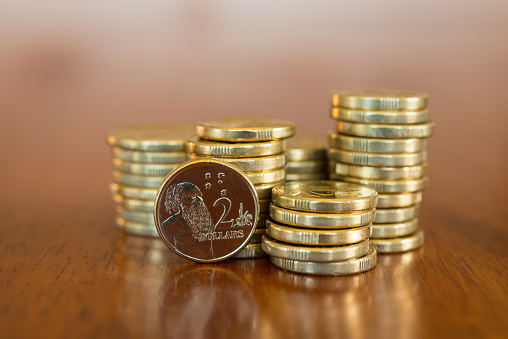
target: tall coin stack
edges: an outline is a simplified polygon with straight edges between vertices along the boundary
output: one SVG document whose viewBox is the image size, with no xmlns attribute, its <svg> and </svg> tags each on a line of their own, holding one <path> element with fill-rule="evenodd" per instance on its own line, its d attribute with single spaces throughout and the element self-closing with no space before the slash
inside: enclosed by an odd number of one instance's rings
<svg viewBox="0 0 508 339">
<path fill-rule="evenodd" d="M 236 166 L 241 169 L 254 185 L 259 198 L 260 212 L 255 233 L 250 242 L 243 250 L 236 254 L 234 258 L 252 258 L 266 255 L 261 248 L 261 238 L 265 231 L 271 197 L 271 192 L 273 187 L 284 182 L 286 174 L 285 168 L 286 162 L 286 139 L 294 135 L 295 127 L 293 122 L 281 119 L 267 118 L 218 118 L 216 119 L 207 119 L 197 123 L 196 130 L 197 136 L 190 138 L 187 145 L 190 159 L 215 158 Z"/>
<path fill-rule="evenodd" d="M 153 218 L 153 208 L 158 189 L 166 175 L 187 159 L 186 146 L 186 139 L 194 133 L 194 127 L 190 125 L 173 124 L 169 125 L 161 124 L 135 125 L 117 128 L 108 134 L 107 141 L 112 148 L 113 162 L 113 179 L 110 186 L 117 213 L 115 220 L 118 227 L 127 233 L 158 237 Z"/>
<path fill-rule="evenodd" d="M 296 134 L 295 136 L 287 140 L 287 150 L 286 181 L 319 180 L 323 180 L 328 178 L 327 143 L 326 138 L 320 136 L 301 134 Z"/>
<path fill-rule="evenodd" d="M 262 248 L 270 256 L 273 264 L 282 269 L 299 273 L 321 275 L 343 275 L 364 272 L 374 267 L 376 263 L 376 250 L 368 243 L 371 232 L 371 224 L 376 215 L 377 193 L 373 188 L 354 184 L 330 181 L 295 181 L 276 186 L 273 190 L 272 203 L 270 207 L 270 218 L 267 222 L 267 230 L 263 238 Z"/>
<path fill-rule="evenodd" d="M 337 121 L 337 134 L 333 133 L 329 136 L 330 179 L 367 185 L 377 190 L 379 194 L 379 199 L 376 220 L 373 225 L 371 242 L 380 253 L 402 252 L 420 247 L 423 243 L 423 232 L 418 226 L 418 213 L 422 195 L 421 191 L 427 186 L 428 179 L 426 175 L 427 167 L 426 139 L 433 134 L 435 125 L 428 117 L 427 103 L 428 99 L 426 94 L 399 91 L 379 90 L 369 90 L 353 91 L 346 90 L 333 93 L 331 115 Z"/>
</svg>

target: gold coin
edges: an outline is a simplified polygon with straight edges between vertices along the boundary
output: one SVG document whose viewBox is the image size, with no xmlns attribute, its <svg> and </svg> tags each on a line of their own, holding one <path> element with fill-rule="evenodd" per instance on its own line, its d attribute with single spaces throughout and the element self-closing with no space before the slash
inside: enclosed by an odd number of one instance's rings
<svg viewBox="0 0 508 339">
<path fill-rule="evenodd" d="M 347 183 L 324 180 L 322 181 L 292 182 L 277 186 L 272 191 L 272 202 L 280 207 L 302 211 L 333 213 L 347 213 L 355 211 L 370 210 L 375 209 L 377 202 L 377 193 L 374 189 L 365 186 Z"/>
<path fill-rule="evenodd" d="M 116 206 L 116 210 L 119 217 L 126 220 L 138 223 L 148 224 L 151 225 L 155 225 L 154 219 L 153 212 L 149 212 L 137 211 L 128 209 L 121 206 Z"/>
<path fill-rule="evenodd" d="M 254 243 L 256 244 L 249 243 L 239 252 L 232 257 L 232 258 L 241 259 L 249 259 L 263 257 L 267 255 L 262 249 L 262 244 L 260 243 Z"/>
<path fill-rule="evenodd" d="M 308 229 L 286 226 L 275 222 L 269 219 L 266 223 L 266 233 L 272 238 L 283 242 L 306 245 L 341 245 L 357 243 L 368 239 L 371 235 L 371 224 L 350 229 L 334 230 L 324 230 Z"/>
<path fill-rule="evenodd" d="M 113 162 L 113 166 L 116 170 L 127 173 L 131 174 L 151 176 L 165 176 L 177 167 L 178 167 L 178 164 L 156 164 L 140 163 L 136 163 L 125 161 L 114 157 Z"/>
<path fill-rule="evenodd" d="M 309 262 L 334 262 L 357 258 L 365 255 L 369 249 L 369 239 L 356 244 L 343 245 L 339 246 L 330 246 L 320 247 L 314 246 L 298 245 L 281 242 L 264 235 L 262 241 L 262 249 L 269 255 L 275 257 L 286 259 Z"/>
<path fill-rule="evenodd" d="M 215 158 L 236 166 L 245 172 L 252 172 L 268 170 L 280 168 L 284 167 L 286 164 L 286 154 L 276 154 L 278 155 L 269 156 L 246 158 L 231 158 L 217 157 Z M 210 156 L 194 154 L 196 153 L 189 154 L 189 159 L 197 159 L 210 158 Z"/>
<path fill-rule="evenodd" d="M 157 152 L 137 151 L 127 150 L 117 147 L 112 148 L 113 157 L 125 161 L 139 163 L 167 164 L 179 164 L 187 160 L 187 152 Z"/>
<path fill-rule="evenodd" d="M 378 194 L 378 203 L 377 208 L 388 208 L 407 207 L 421 202 L 422 198 L 422 192 L 414 192 L 410 193 L 388 194 Z"/>
<path fill-rule="evenodd" d="M 272 183 L 279 182 L 285 179 L 286 172 L 284 167 L 280 169 L 273 170 L 257 172 L 244 172 L 245 174 L 253 184 L 267 184 Z"/>
<path fill-rule="evenodd" d="M 284 139 L 292 136 L 295 130 L 295 126 L 293 122 L 282 119 L 258 117 L 236 118 L 227 117 L 223 118 L 206 119 L 199 122 L 196 127 L 196 131 L 198 136 L 204 139 L 226 141 L 262 141 Z"/>
<path fill-rule="evenodd" d="M 332 107 L 331 112 L 331 116 L 333 119 L 353 122 L 368 123 L 391 124 L 408 124 L 423 123 L 428 121 L 428 111 L 427 109 L 411 111 L 384 111 L 352 109 L 336 107 Z"/>
<path fill-rule="evenodd" d="M 419 219 L 415 218 L 410 220 L 398 223 L 376 224 L 372 224 L 372 238 L 393 238 L 406 236 L 415 233 L 418 229 L 418 220 Z"/>
<path fill-rule="evenodd" d="M 355 165 L 374 166 L 385 167 L 392 166 L 403 167 L 420 165 L 427 160 L 427 155 L 426 151 L 415 153 L 388 154 L 386 153 L 369 153 L 349 151 L 345 151 L 331 148 L 329 151 L 329 159 L 335 161 Z"/>
<path fill-rule="evenodd" d="M 249 243 L 252 244 L 261 244 L 262 240 L 262 236 L 266 233 L 266 229 L 264 228 L 256 228 L 251 239 Z"/>
<path fill-rule="evenodd" d="M 154 189 L 159 188 L 165 177 L 163 176 L 145 176 L 130 174 L 118 171 L 113 171 L 113 180 L 114 182 L 122 185 L 139 187 L 148 188 L 152 188 Z"/>
<path fill-rule="evenodd" d="M 342 121 L 337 121 L 337 130 L 339 134 L 343 134 L 363 137 L 380 138 L 426 138 L 432 136 L 434 133 L 435 127 L 435 123 L 430 121 L 425 123 L 405 125 L 393 125 L 371 124 L 354 123 Z"/>
<path fill-rule="evenodd" d="M 259 199 L 271 199 L 273 186 L 274 187 L 283 183 L 285 182 L 283 179 L 282 181 L 274 183 L 266 184 L 260 184 L 254 185 L 255 188 L 258 195 Z"/>
<path fill-rule="evenodd" d="M 330 179 L 354 183 L 369 186 L 376 190 L 379 193 L 402 193 L 422 191 L 428 184 L 428 177 L 426 176 L 418 179 L 400 180 L 387 180 L 365 179 L 342 176 L 332 173 L 330 173 Z"/>
<path fill-rule="evenodd" d="M 402 208 L 384 209 L 377 209 L 376 214 L 376 219 L 373 224 L 399 223 L 406 221 L 417 218 L 419 211 L 419 204 L 415 204 L 417 205 Z"/>
<path fill-rule="evenodd" d="M 328 175 L 327 172 L 322 172 L 320 173 L 287 173 L 286 176 L 286 182 L 309 181 L 322 180 L 324 180 L 328 179 Z"/>
<path fill-rule="evenodd" d="M 332 133 L 329 136 L 329 145 L 331 148 L 340 149 L 348 151 L 354 151 L 372 153 L 413 153 L 420 152 L 426 149 L 426 140 L 417 138 L 409 139 L 384 139 L 366 138 L 349 136 Z"/>
<path fill-rule="evenodd" d="M 285 270 L 298 273 L 314 275 L 330 275 L 334 276 L 361 273 L 369 270 L 375 267 L 377 259 L 377 254 L 376 249 L 372 246 L 370 246 L 368 252 L 363 256 L 359 258 L 351 259 L 344 261 L 323 263 L 307 262 L 285 259 L 274 257 L 270 257 L 271 262 L 278 267 Z"/>
<path fill-rule="evenodd" d="M 109 184 L 112 194 L 117 194 L 122 196 L 126 198 L 133 199 L 150 200 L 154 201 L 156 197 L 157 193 L 157 189 L 143 188 L 127 186 L 119 184 L 113 182 Z"/>
<path fill-rule="evenodd" d="M 391 111 L 396 110 L 420 110 L 427 107 L 428 94 L 406 91 L 380 89 L 378 90 L 342 90 L 332 93 L 332 107 L 341 107 L 357 109 L 376 110 L 387 110 Z"/>
<path fill-rule="evenodd" d="M 424 232 L 420 229 L 413 234 L 403 237 L 394 238 L 386 239 L 371 239 L 371 243 L 376 249 L 380 253 L 394 253 L 403 252 L 411 250 L 418 248 L 422 246 L 424 242 Z"/>
<path fill-rule="evenodd" d="M 143 151 L 168 152 L 186 152 L 186 142 L 187 138 L 195 133 L 194 126 L 187 124 L 141 124 L 139 125 L 134 125 L 117 128 L 110 132 L 107 138 L 108 143 L 112 146 L 115 146 L 127 149 Z"/>
<path fill-rule="evenodd" d="M 124 219 L 120 217 L 116 217 L 115 221 L 119 229 L 121 229 L 127 233 L 132 234 L 138 235 L 156 237 L 160 237 L 154 225 L 135 222 L 129 221 Z"/>
<path fill-rule="evenodd" d="M 220 157 L 223 161 L 222 157 L 254 157 L 267 156 L 279 154 L 285 151 L 285 140 L 268 141 L 248 143 L 231 143 L 203 140 L 201 140 L 196 136 L 189 139 L 187 144 L 189 153 L 195 153 L 199 155 L 204 155 L 216 157 Z"/>
<path fill-rule="evenodd" d="M 113 199 L 116 204 L 125 208 L 131 210 L 137 211 L 152 212 L 154 207 L 154 200 L 145 200 L 125 198 L 126 197 L 116 194 L 114 196 L 113 194 Z"/>
<path fill-rule="evenodd" d="M 338 175 L 369 179 L 383 179 L 396 180 L 417 179 L 425 175 L 427 171 L 427 163 L 420 165 L 408 167 L 384 167 L 364 166 L 352 165 L 334 161 L 330 161 L 330 172 Z"/>
<path fill-rule="evenodd" d="M 286 155 L 287 153 L 288 162 L 304 161 L 319 160 L 326 160 L 327 156 L 326 149 L 327 151 L 327 145 L 326 140 L 323 136 L 319 135 L 297 134 L 287 140 L 287 148 Z"/>
<path fill-rule="evenodd" d="M 269 206 L 271 202 L 271 199 L 260 199 L 259 202 L 259 213 L 269 213 Z"/>
<path fill-rule="evenodd" d="M 321 173 L 326 172 L 328 164 L 327 161 L 296 161 L 292 162 L 288 162 L 286 166 L 286 173 L 291 174 L 317 173 Z"/>
<path fill-rule="evenodd" d="M 376 214 L 375 209 L 370 210 L 346 213 L 320 213 L 304 212 L 287 209 L 271 204 L 270 207 L 270 216 L 273 220 L 284 224 L 307 228 L 335 229 L 342 228 L 350 228 L 368 224 L 374 221 Z"/>
</svg>

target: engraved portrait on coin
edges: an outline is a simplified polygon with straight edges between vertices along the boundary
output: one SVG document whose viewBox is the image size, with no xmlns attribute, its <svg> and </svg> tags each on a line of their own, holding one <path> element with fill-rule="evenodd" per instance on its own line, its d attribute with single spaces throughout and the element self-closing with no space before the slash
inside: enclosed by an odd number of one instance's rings
<svg viewBox="0 0 508 339">
<path fill-rule="evenodd" d="M 258 218 L 259 202 L 254 186 L 240 170 L 233 166 L 220 161 L 211 160 L 196 160 L 185 163 L 167 177 L 159 190 L 154 209 L 154 216 L 157 229 L 161 237 L 168 247 L 180 255 L 199 262 L 212 262 L 222 260 L 239 252 L 248 242 L 254 231 Z"/>
</svg>

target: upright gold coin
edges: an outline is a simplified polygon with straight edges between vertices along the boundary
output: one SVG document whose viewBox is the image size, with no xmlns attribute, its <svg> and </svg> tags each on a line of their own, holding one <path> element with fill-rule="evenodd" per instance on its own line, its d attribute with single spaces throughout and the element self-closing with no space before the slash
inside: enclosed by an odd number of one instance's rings
<svg viewBox="0 0 508 339">
<path fill-rule="evenodd" d="M 272 170 L 257 172 L 245 172 L 245 174 L 253 184 L 267 184 L 279 182 L 285 179 L 286 172 L 284 168 Z"/>
<path fill-rule="evenodd" d="M 372 238 L 393 238 L 406 236 L 415 233 L 418 229 L 418 220 L 419 219 L 415 218 L 410 220 L 398 223 L 376 224 L 372 225 Z"/>
<path fill-rule="evenodd" d="M 108 134 L 107 140 L 110 145 L 133 150 L 144 151 L 167 152 L 186 152 L 186 141 L 188 137 L 194 134 L 195 128 L 189 124 L 141 124 L 137 125 L 126 126 L 115 129 Z"/>
<path fill-rule="evenodd" d="M 263 251 L 261 243 L 250 243 L 246 246 L 242 249 L 242 250 L 232 257 L 232 258 L 237 259 L 251 259 L 263 257 L 267 256 L 267 254 Z"/>
<path fill-rule="evenodd" d="M 390 111 L 370 110 L 352 109 L 336 107 L 332 107 L 331 112 L 331 117 L 337 120 L 364 123 L 391 124 L 408 124 L 423 123 L 428 121 L 428 111 L 427 109 L 412 111 Z"/>
<path fill-rule="evenodd" d="M 324 180 L 328 179 L 328 173 L 325 171 L 321 172 L 309 173 L 286 173 L 286 182 L 303 181 L 307 181 Z"/>
<path fill-rule="evenodd" d="M 435 123 L 430 121 L 425 123 L 404 125 L 391 125 L 371 124 L 351 123 L 353 122 L 337 121 L 337 129 L 340 134 L 352 135 L 355 136 L 377 138 L 426 138 L 432 136 L 434 133 L 435 127 Z"/>
<path fill-rule="evenodd" d="M 365 186 L 341 182 L 324 180 L 317 181 L 292 182 L 277 186 L 272 191 L 272 197 L 273 203 L 284 208 L 292 209 L 302 211 L 332 213 L 347 213 L 355 211 L 371 210 L 375 208 L 377 203 L 377 193 L 374 189 Z"/>
<path fill-rule="evenodd" d="M 380 253 L 394 253 L 403 252 L 411 250 L 418 248 L 422 246 L 424 242 L 424 232 L 420 229 L 412 234 L 407 236 L 395 238 L 385 239 L 371 239 L 371 243 L 376 249 Z"/>
<path fill-rule="evenodd" d="M 233 256 L 239 252 L 249 243 L 259 219 L 259 200 L 253 185 L 244 173 L 236 167 L 221 161 L 213 159 L 188 161 L 169 174 L 161 185 L 157 195 L 153 216 L 158 231 L 161 238 L 170 249 L 182 257 L 199 262 L 216 262 Z"/>
<path fill-rule="evenodd" d="M 215 157 L 250 157 L 267 156 L 279 154 L 285 151 L 285 141 L 281 140 L 245 143 L 231 143 L 203 140 L 202 140 L 197 137 L 191 137 L 188 141 L 187 145 L 189 153 L 195 153 L 199 155 L 203 155 Z"/>
<path fill-rule="evenodd" d="M 286 165 L 286 156 L 284 153 L 270 156 L 264 156 L 248 158 L 233 158 L 217 157 L 215 158 L 233 165 L 236 166 L 245 172 L 253 172 L 271 170 L 281 168 Z M 210 156 L 196 154 L 193 153 L 189 155 L 189 159 L 193 160 L 196 159 L 210 158 Z"/>
<path fill-rule="evenodd" d="M 114 157 L 113 162 L 113 166 L 116 170 L 127 173 L 131 174 L 151 176 L 165 176 L 177 167 L 178 167 L 178 164 L 159 164 L 139 163 L 135 163 L 127 161 L 122 160 Z"/>
<path fill-rule="evenodd" d="M 397 110 L 420 110 L 427 107 L 428 95 L 423 93 L 395 90 L 386 90 L 382 89 L 376 90 L 343 90 L 332 92 L 332 106 L 356 109 L 375 110 L 386 110 L 390 111 Z"/>
<path fill-rule="evenodd" d="M 225 118 L 206 119 L 199 122 L 196 127 L 196 132 L 199 137 L 210 140 L 231 141 L 262 141 L 283 139 L 290 137 L 294 134 L 295 128 L 294 123 L 288 120 L 273 118 L 256 117 L 242 118 L 235 118 L 227 117 Z"/>
<path fill-rule="evenodd" d="M 137 235 L 155 237 L 159 236 L 154 224 L 148 224 L 136 222 L 129 221 L 124 219 L 120 217 L 116 217 L 115 222 L 120 229 L 127 233 Z"/>
<path fill-rule="evenodd" d="M 271 257 L 270 259 L 273 264 L 278 267 L 285 270 L 298 273 L 314 275 L 330 275 L 334 276 L 361 273 L 369 270 L 375 267 L 377 259 L 377 254 L 376 249 L 372 246 L 370 246 L 368 252 L 363 256 L 359 258 L 336 262 L 328 262 L 324 263 L 308 262 Z"/>
<path fill-rule="evenodd" d="M 126 198 L 133 199 L 150 200 L 154 201 L 156 197 L 157 193 L 157 189 L 143 188 L 137 187 L 127 186 L 112 182 L 110 185 L 110 190 L 112 194 L 117 194 L 122 196 Z"/>
<path fill-rule="evenodd" d="M 128 150 L 117 147 L 112 148 L 113 157 L 129 162 L 139 163 L 162 164 L 179 164 L 187 160 L 187 152 L 158 152 L 136 151 Z"/>
<path fill-rule="evenodd" d="M 371 224 L 350 229 L 330 230 L 325 230 L 307 229 L 287 226 L 277 223 L 272 220 L 267 220 L 266 225 L 266 233 L 272 238 L 283 242 L 296 244 L 321 246 L 338 245 L 342 245 L 358 243 L 367 240 L 371 235 Z"/>
<path fill-rule="evenodd" d="M 147 200 L 133 199 L 127 198 L 121 195 L 116 194 L 112 196 L 114 201 L 117 205 L 129 210 L 139 211 L 146 212 L 152 212 L 154 207 L 154 200 Z"/>
<path fill-rule="evenodd" d="M 349 151 L 345 151 L 331 148 L 329 151 L 329 159 L 337 162 L 341 162 L 354 165 L 372 166 L 387 167 L 392 166 L 401 167 L 416 166 L 424 163 L 427 159 L 427 155 L 426 151 L 415 153 L 403 153 L 399 154 L 379 153 L 369 153 Z"/>
<path fill-rule="evenodd" d="M 377 209 L 376 214 L 376 219 L 374 223 L 375 224 L 398 223 L 406 221 L 413 219 L 417 217 L 419 212 L 419 204 L 415 204 L 417 205 L 402 208 L 384 209 Z"/>
<path fill-rule="evenodd" d="M 352 165 L 334 161 L 330 161 L 330 172 L 338 175 L 368 179 L 383 179 L 396 180 L 417 179 L 425 175 L 427 171 L 427 162 L 420 165 L 408 167 L 384 167 L 364 166 Z"/>
<path fill-rule="evenodd" d="M 366 138 L 349 136 L 332 133 L 329 136 L 329 144 L 331 148 L 340 149 L 348 151 L 352 151 L 372 153 L 415 153 L 420 152 L 426 149 L 426 140 L 417 138 L 409 139 L 384 139 Z"/>
<path fill-rule="evenodd" d="M 301 134 L 297 134 L 287 140 L 287 149 L 286 154 L 289 162 L 322 160 L 326 160 L 327 155 L 326 151 L 327 149 L 327 145 L 326 138 L 320 135 Z"/>
<path fill-rule="evenodd" d="M 304 173 L 326 173 L 328 165 L 327 160 L 319 161 L 311 160 L 313 161 L 300 161 L 288 162 L 286 166 L 286 172 L 291 174 Z"/>
<path fill-rule="evenodd" d="M 360 257 L 366 254 L 369 249 L 369 239 L 356 244 L 343 245 L 339 246 L 322 246 L 324 247 L 314 246 L 298 245 L 281 242 L 264 235 L 262 241 L 262 248 L 268 255 L 280 258 L 300 261 L 321 262 L 336 262 Z"/>
<path fill-rule="evenodd" d="M 122 185 L 140 187 L 147 188 L 151 188 L 155 189 L 158 188 L 164 179 L 164 176 L 148 176 L 136 175 L 122 172 L 118 171 L 113 171 L 113 180 L 114 182 Z"/>
<path fill-rule="evenodd" d="M 337 175 L 333 173 L 330 173 L 330 179 L 337 180 L 359 184 L 371 187 L 379 193 L 402 193 L 422 191 L 428 184 L 428 177 L 423 177 L 419 179 L 401 180 L 387 180 L 365 179 L 341 176 Z"/>
<path fill-rule="evenodd" d="M 376 214 L 375 209 L 348 213 L 320 213 L 304 212 L 287 209 L 271 204 L 270 207 L 270 216 L 273 220 L 284 224 L 307 228 L 333 229 L 359 227 L 358 226 L 366 225 L 374 221 Z"/>
<path fill-rule="evenodd" d="M 381 194 L 378 195 L 378 203 L 377 208 L 389 208 L 406 207 L 414 205 L 420 203 L 422 199 L 422 192 L 407 192 L 409 193 Z"/>
</svg>

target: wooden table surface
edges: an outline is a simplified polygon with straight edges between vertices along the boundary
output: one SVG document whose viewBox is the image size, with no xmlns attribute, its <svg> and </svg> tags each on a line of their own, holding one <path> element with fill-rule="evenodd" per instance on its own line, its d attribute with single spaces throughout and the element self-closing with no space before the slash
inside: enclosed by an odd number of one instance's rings
<svg viewBox="0 0 508 339">
<path fill-rule="evenodd" d="M 247 10 L 231 3 L 219 5 L 180 1 L 169 10 L 161 3 L 143 11 L 133 3 L 120 18 L 113 7 L 96 12 L 89 8 L 73 20 L 57 10 L 47 16 L 33 17 L 11 8 L 2 22 L 0 64 L 0 134 L 2 167 L 0 179 L 0 328 L 3 338 L 45 337 L 50 338 L 237 338 L 333 338 L 337 337 L 426 338 L 505 338 L 508 332 L 508 108 L 508 45 L 505 35 L 508 25 L 500 13 L 506 13 L 507 3 L 492 1 L 482 6 L 467 2 L 456 11 L 449 8 L 435 13 L 434 8 L 441 2 L 421 4 L 413 20 L 405 19 L 396 3 L 381 7 L 371 1 L 372 11 L 365 14 L 359 5 L 351 4 L 350 14 L 337 21 L 333 13 L 345 13 L 340 4 L 296 5 L 290 11 L 262 2 Z M 334 126 L 328 115 L 329 93 L 333 88 L 382 87 L 422 90 L 430 94 L 430 115 L 437 125 L 436 135 L 429 140 L 430 186 L 424 193 L 419 222 L 426 235 L 423 248 L 401 254 L 379 255 L 376 268 L 363 274 L 340 277 L 315 277 L 284 272 L 271 265 L 269 259 L 233 260 L 208 265 L 192 263 L 173 254 L 159 239 L 130 236 L 117 231 L 113 223 L 114 209 L 108 186 L 111 176 L 111 157 L 105 138 L 109 128 L 135 122 L 195 122 L 203 117 L 265 115 L 294 119 L 300 132 L 328 133 Z M 360 12 L 368 16 L 364 25 L 356 26 L 354 19 Z M 253 19 L 262 15 L 263 25 Z"/>
</svg>

